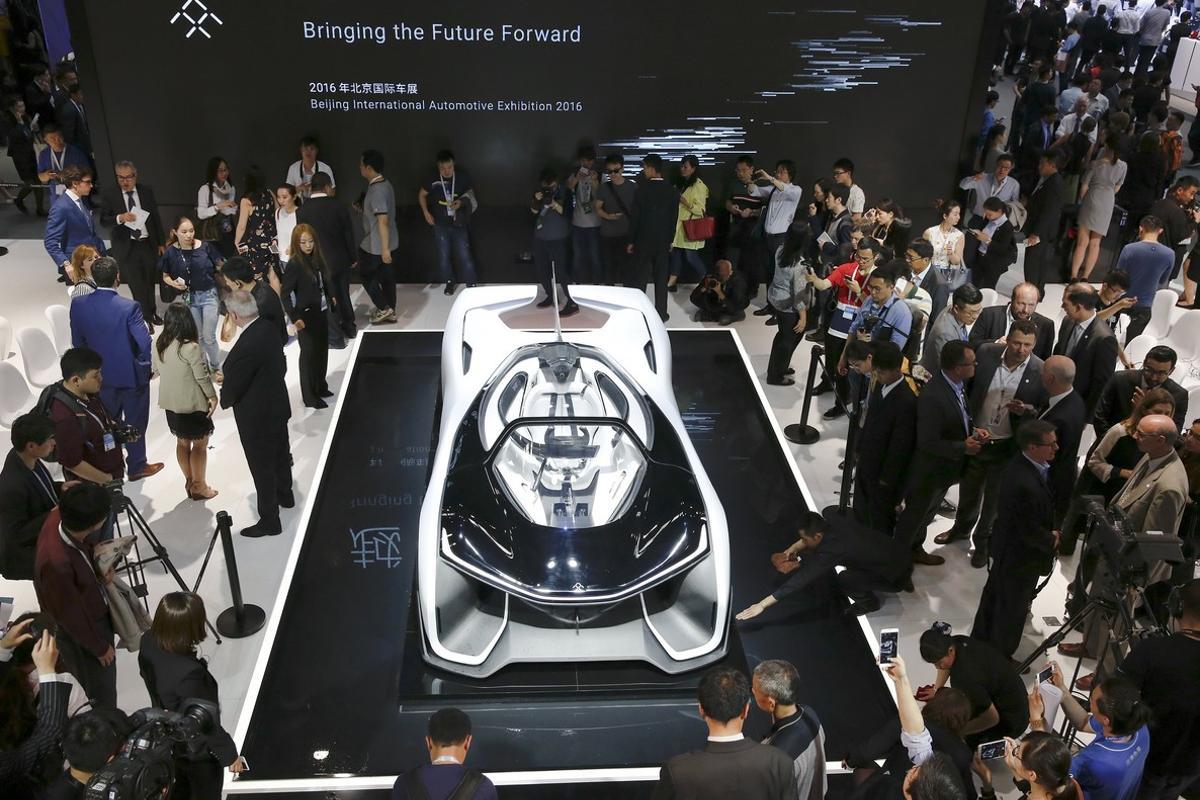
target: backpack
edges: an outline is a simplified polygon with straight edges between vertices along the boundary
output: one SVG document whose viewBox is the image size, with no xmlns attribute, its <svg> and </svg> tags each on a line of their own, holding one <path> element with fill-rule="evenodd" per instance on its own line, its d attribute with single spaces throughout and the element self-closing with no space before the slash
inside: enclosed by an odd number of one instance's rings
<svg viewBox="0 0 1200 800">
<path fill-rule="evenodd" d="M 39 395 L 35 408 L 36 412 L 50 419 L 51 415 L 51 407 L 54 401 L 58 400 L 68 407 L 76 417 L 82 432 L 86 431 L 86 419 L 81 418 L 88 413 L 85 405 L 63 387 L 62 381 L 58 381 L 44 388 Z M 57 450 L 54 450 L 42 460 L 49 462 L 58 462 Z"/>
<path fill-rule="evenodd" d="M 471 800 L 484 779 L 483 774 L 477 770 L 471 769 L 466 769 L 462 778 L 453 791 L 447 796 L 446 800 Z M 413 769 L 406 773 L 403 778 L 407 797 L 411 800 L 431 800 L 430 796 L 419 776 L 419 769 Z"/>
</svg>

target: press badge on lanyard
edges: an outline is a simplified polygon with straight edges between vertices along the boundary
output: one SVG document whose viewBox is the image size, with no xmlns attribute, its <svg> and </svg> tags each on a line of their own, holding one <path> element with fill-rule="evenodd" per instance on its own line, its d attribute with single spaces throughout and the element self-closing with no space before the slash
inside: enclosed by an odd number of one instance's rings
<svg viewBox="0 0 1200 800">
<path fill-rule="evenodd" d="M 109 452 L 115 449 L 117 445 L 114 434 L 110 432 L 105 432 L 103 435 L 104 452 Z"/>
</svg>

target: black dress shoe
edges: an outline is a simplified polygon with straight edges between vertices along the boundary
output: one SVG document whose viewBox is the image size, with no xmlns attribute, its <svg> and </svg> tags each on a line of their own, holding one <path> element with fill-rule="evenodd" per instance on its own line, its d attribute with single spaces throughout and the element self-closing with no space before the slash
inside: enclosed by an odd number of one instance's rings
<svg viewBox="0 0 1200 800">
<path fill-rule="evenodd" d="M 804 337 L 807 341 L 820 343 L 823 339 L 823 335 L 818 331 L 814 330 L 809 333 Z"/>
<path fill-rule="evenodd" d="M 561 309 L 560 316 L 565 318 L 579 313 L 580 307 L 574 301 L 570 301 Z"/>
<path fill-rule="evenodd" d="M 779 380 L 772 380 L 768 379 L 766 382 L 770 385 L 786 386 L 790 386 L 795 384 L 794 379 L 785 377 Z"/>
<path fill-rule="evenodd" d="M 943 516 L 951 516 L 956 514 L 957 506 L 953 503 L 947 500 L 943 500 L 939 506 L 936 513 Z"/>
<path fill-rule="evenodd" d="M 546 308 L 552 305 L 554 301 L 549 295 L 546 298 L 536 304 L 536 308 Z"/>
<path fill-rule="evenodd" d="M 266 526 L 260 520 L 260 522 L 241 530 L 240 535 L 250 538 L 257 538 L 278 535 L 282 533 L 281 527 L 277 528 Z"/>
<path fill-rule="evenodd" d="M 29 211 L 25 205 L 23 200 L 18 198 L 14 200 L 14 204 L 19 212 L 23 215 L 28 215 Z"/>
<path fill-rule="evenodd" d="M 669 284 L 667 287 L 667 291 L 671 293 L 676 293 L 678 289 L 678 284 Z"/>
<path fill-rule="evenodd" d="M 774 314 L 774 309 L 769 306 L 765 306 L 752 312 L 754 316 L 768 316 Z"/>
<path fill-rule="evenodd" d="M 972 553 L 970 560 L 970 563 L 973 568 L 980 569 L 987 567 L 988 557 L 986 549 L 981 548 L 977 548 Z"/>
<path fill-rule="evenodd" d="M 60 275 L 56 278 L 57 282 L 66 284 L 68 282 L 66 276 L 64 275 Z"/>
<path fill-rule="evenodd" d="M 449 295 L 453 295 L 456 289 L 456 284 L 452 281 L 447 281 L 444 288 L 444 294 Z"/>
<path fill-rule="evenodd" d="M 327 389 L 319 394 L 323 398 L 329 398 L 334 396 L 333 392 Z"/>
<path fill-rule="evenodd" d="M 813 396 L 819 396 L 825 394 L 833 390 L 833 387 L 827 381 L 821 380 L 813 390 Z"/>
<path fill-rule="evenodd" d="M 794 375 L 795 373 L 795 369 L 790 367 L 785 370 L 784 374 L 787 375 Z"/>
<path fill-rule="evenodd" d="M 844 610 L 843 614 L 847 617 L 852 617 L 859 616 L 877 611 L 881 606 L 881 601 L 876 597 L 870 597 L 853 602 Z"/>
<path fill-rule="evenodd" d="M 957 541 L 967 539 L 968 535 L 957 532 L 954 528 L 948 530 L 935 536 L 934 540 L 937 545 L 944 545 Z"/>
<path fill-rule="evenodd" d="M 936 566 L 944 564 L 945 560 L 943 557 L 928 553 L 922 550 L 912 553 L 912 563 L 917 564 L 931 566 Z"/>
<path fill-rule="evenodd" d="M 324 400 L 320 399 L 317 399 L 310 403 L 305 403 L 306 406 L 315 409 L 319 410 L 328 408 L 328 404 Z"/>
<path fill-rule="evenodd" d="M 288 491 L 277 496 L 278 505 L 283 508 L 289 509 L 295 507 L 295 497 L 293 491 Z"/>
<path fill-rule="evenodd" d="M 778 325 L 778 317 L 770 317 L 765 321 L 765 325 L 769 326 L 773 326 Z"/>
<path fill-rule="evenodd" d="M 845 410 L 840 406 L 836 405 L 823 413 L 822 417 L 826 420 L 833 420 L 838 419 L 846 415 Z"/>
<path fill-rule="evenodd" d="M 154 325 L 159 326 L 165 325 L 163 320 L 157 313 L 152 317 L 151 321 Z"/>
</svg>

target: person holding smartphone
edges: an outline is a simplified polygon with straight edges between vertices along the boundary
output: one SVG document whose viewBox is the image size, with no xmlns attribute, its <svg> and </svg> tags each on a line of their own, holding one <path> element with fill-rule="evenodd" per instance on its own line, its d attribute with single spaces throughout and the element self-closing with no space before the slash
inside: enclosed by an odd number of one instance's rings
<svg viewBox="0 0 1200 800">
<path fill-rule="evenodd" d="M 186 592 L 172 592 L 162 598 L 157 608 L 151 629 L 142 637 L 138 657 L 139 668 L 152 702 L 157 707 L 172 711 L 182 711 L 186 701 L 195 698 L 219 704 L 218 685 L 208 669 L 206 660 L 197 655 L 197 646 L 205 639 L 207 618 L 202 599 L 197 595 Z M 246 762 L 239 754 L 232 738 L 222 727 L 204 737 L 205 747 L 193 759 L 180 761 L 171 797 L 175 800 L 220 800 L 222 784 L 221 770 L 223 765 L 235 776 L 249 769 Z"/>
</svg>

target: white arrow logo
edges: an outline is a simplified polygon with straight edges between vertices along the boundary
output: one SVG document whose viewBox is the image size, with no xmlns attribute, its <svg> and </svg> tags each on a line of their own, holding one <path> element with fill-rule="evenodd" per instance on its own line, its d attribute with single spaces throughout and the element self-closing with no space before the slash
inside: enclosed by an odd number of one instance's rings
<svg viewBox="0 0 1200 800">
<path fill-rule="evenodd" d="M 203 26 L 205 22 L 214 22 L 219 25 L 223 25 L 223 21 L 200 0 L 184 0 L 183 5 L 170 20 L 171 25 L 182 19 L 191 26 L 184 38 L 191 38 L 197 31 L 207 38 L 212 39 L 211 35 Z M 193 14 L 200 15 L 193 18 Z"/>
</svg>

